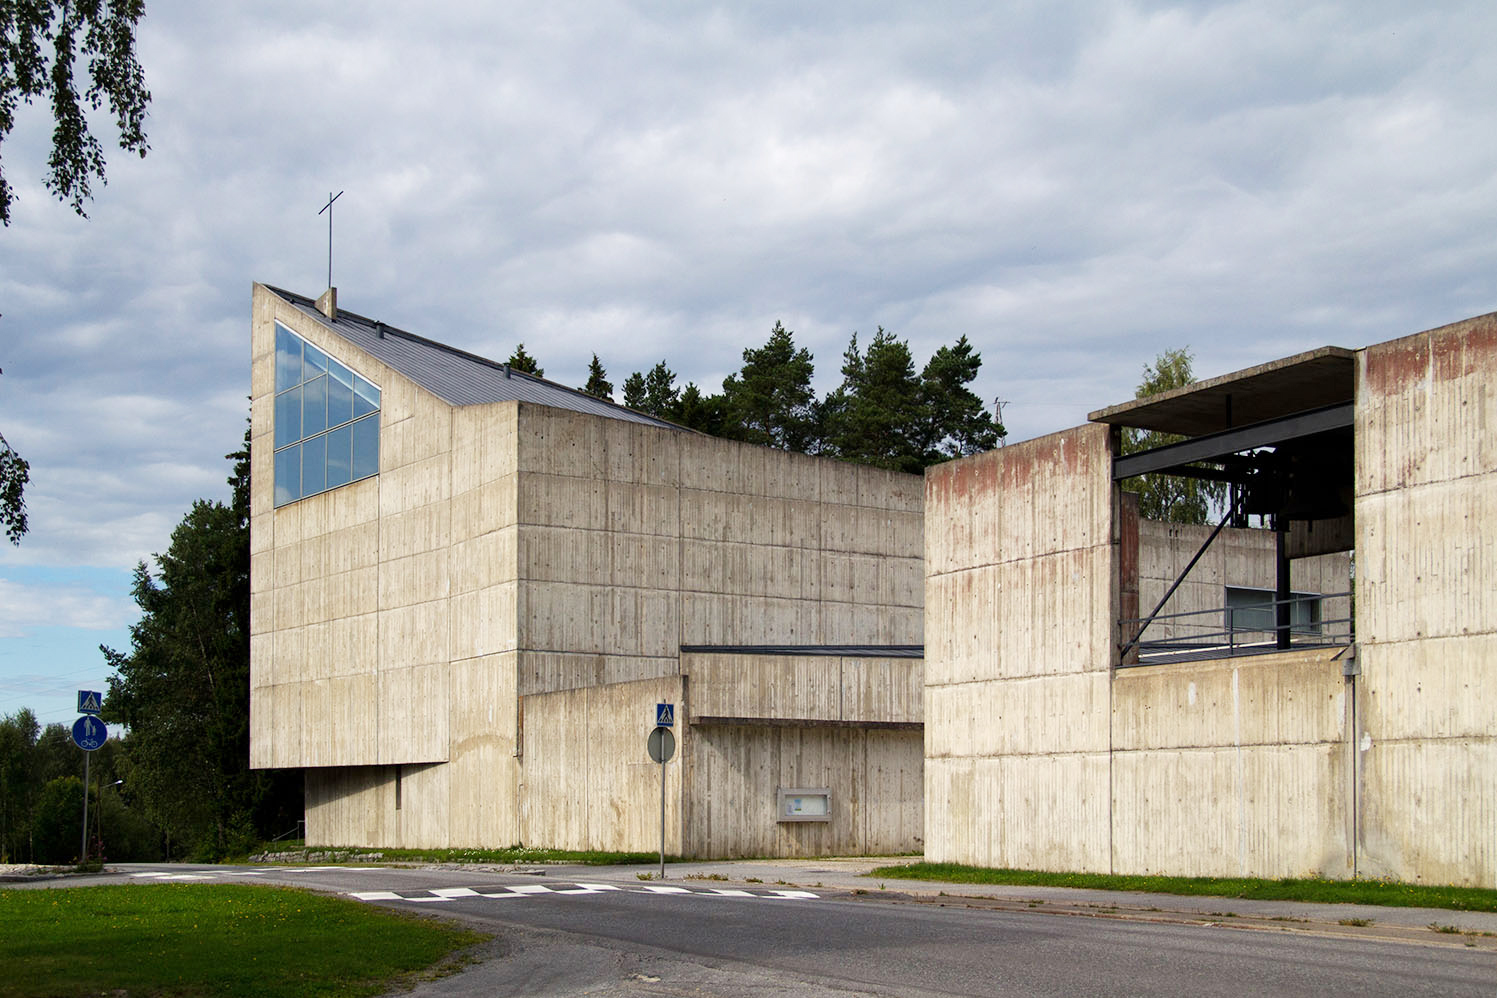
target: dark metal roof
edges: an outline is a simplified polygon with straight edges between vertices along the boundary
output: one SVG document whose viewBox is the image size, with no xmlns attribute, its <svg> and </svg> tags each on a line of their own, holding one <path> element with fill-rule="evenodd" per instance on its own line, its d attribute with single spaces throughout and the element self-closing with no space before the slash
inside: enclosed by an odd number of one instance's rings
<svg viewBox="0 0 1497 998">
<path fill-rule="evenodd" d="M 770 656 L 830 656 L 856 658 L 923 658 L 923 645 L 681 645 L 680 652 L 691 654 L 728 654 Z"/>
<path fill-rule="evenodd" d="M 1301 412 L 1353 401 L 1355 386 L 1355 352 L 1344 348 L 1329 346 L 1140 399 L 1136 399 L 1090 413 L 1090 421 L 1194 437 L 1278 419 Z"/>
<path fill-rule="evenodd" d="M 519 401 L 684 431 L 682 427 L 635 410 L 603 400 L 559 384 L 339 308 L 336 320 L 330 320 L 316 308 L 314 299 L 276 288 L 265 286 L 284 301 L 453 406 L 477 405 L 506 401 Z"/>
</svg>

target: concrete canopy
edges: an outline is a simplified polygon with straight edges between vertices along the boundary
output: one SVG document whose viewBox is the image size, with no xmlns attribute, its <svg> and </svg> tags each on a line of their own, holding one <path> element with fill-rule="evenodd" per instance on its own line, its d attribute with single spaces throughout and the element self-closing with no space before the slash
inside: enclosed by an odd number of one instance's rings
<svg viewBox="0 0 1497 998">
<path fill-rule="evenodd" d="M 1132 400 L 1089 413 L 1089 421 L 1193 437 L 1278 419 L 1304 411 L 1352 402 L 1355 389 L 1355 352 L 1341 347 L 1327 346 L 1144 398 Z"/>
</svg>

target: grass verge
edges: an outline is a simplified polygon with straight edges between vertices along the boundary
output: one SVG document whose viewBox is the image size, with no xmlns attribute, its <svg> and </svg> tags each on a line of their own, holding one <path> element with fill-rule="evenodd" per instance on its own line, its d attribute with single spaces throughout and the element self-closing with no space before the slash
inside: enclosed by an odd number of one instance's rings
<svg viewBox="0 0 1497 998">
<path fill-rule="evenodd" d="M 518 846 L 496 849 L 422 849 L 334 847 L 304 847 L 289 849 L 267 846 L 265 851 L 246 858 L 251 862 L 310 863 L 331 863 L 390 862 L 499 864 L 566 863 L 601 866 L 659 863 L 659 852 L 614 852 L 549 849 Z M 677 862 L 678 857 L 666 856 L 666 862 Z"/>
<path fill-rule="evenodd" d="M 1243 878 L 1200 878 L 1070 873 L 987 868 L 923 862 L 876 868 L 868 874 L 872 877 L 924 880 L 960 883 L 1063 887 L 1115 891 L 1132 891 L 1182 895 L 1330 903 L 1346 903 L 1400 907 L 1422 907 L 1497 913 L 1497 890 L 1448 886 L 1410 884 L 1380 880 L 1259 879 Z"/>
<path fill-rule="evenodd" d="M 385 992 L 393 982 L 412 978 L 465 947 L 487 938 L 467 929 L 338 898 L 292 889 L 242 885 L 182 885 L 158 884 L 0 891 L 0 998 L 47 998 L 111 992 L 160 996 L 255 996 L 265 998 L 366 996 Z"/>
</svg>

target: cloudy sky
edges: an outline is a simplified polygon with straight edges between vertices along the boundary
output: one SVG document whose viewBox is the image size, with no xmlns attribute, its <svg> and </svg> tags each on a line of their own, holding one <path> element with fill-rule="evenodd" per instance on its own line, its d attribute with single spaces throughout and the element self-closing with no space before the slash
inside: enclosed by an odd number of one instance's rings
<svg viewBox="0 0 1497 998">
<path fill-rule="evenodd" d="M 918 362 L 964 333 L 983 354 L 980 395 L 1002 400 L 1012 440 L 1078 424 L 1088 411 L 1132 397 L 1142 366 L 1163 349 L 1189 345 L 1202 378 L 1322 345 L 1360 346 L 1496 309 L 1497 8 L 1488 2 L 986 3 L 449 3 L 151 0 L 138 42 L 151 93 L 147 158 L 115 152 L 85 222 L 51 200 L 39 182 L 51 126 L 43 107 L 24 108 L 0 152 L 19 199 L 0 241 L 0 431 L 32 463 L 31 534 L 0 552 L 0 714 L 30 705 L 44 721 L 71 721 L 74 689 L 103 687 L 102 643 L 126 646 L 131 566 L 168 546 L 170 531 L 196 497 L 225 498 L 226 453 L 239 443 L 247 409 L 249 284 L 258 280 L 315 296 L 327 284 L 326 196 L 336 191 L 334 279 L 344 308 L 501 360 L 522 340 L 555 380 L 578 385 L 595 350 L 616 382 L 664 357 L 680 377 L 714 389 L 779 319 L 816 355 L 818 389 L 834 388 L 848 335 L 884 327 L 909 340 Z"/>
</svg>

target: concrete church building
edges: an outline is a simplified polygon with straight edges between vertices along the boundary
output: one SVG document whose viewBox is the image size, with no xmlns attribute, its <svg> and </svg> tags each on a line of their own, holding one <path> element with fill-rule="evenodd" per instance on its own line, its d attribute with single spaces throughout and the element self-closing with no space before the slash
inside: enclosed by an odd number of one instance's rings
<svg viewBox="0 0 1497 998">
<path fill-rule="evenodd" d="M 659 843 L 660 773 L 644 745 L 659 703 L 675 704 L 678 754 L 667 766 L 667 851 L 687 855 L 795 855 L 919 850 L 922 832 L 922 479 L 710 438 L 338 309 L 333 291 L 317 301 L 256 284 L 252 320 L 252 516 L 251 765 L 305 769 L 308 842 L 372 846 L 465 847 L 525 845 L 645 851 Z"/>
<path fill-rule="evenodd" d="M 1497 314 L 1354 351 L 1329 347 L 1091 413 L 1089 424 L 931 468 L 922 479 L 708 437 L 344 311 L 331 291 L 317 301 L 256 284 L 253 291 L 251 757 L 254 767 L 304 769 L 309 842 L 334 845 L 650 850 L 659 840 L 660 772 L 644 748 L 659 703 L 674 704 L 679 751 L 667 767 L 666 850 L 691 857 L 920 851 L 930 860 L 1005 867 L 1198 875 L 1373 876 L 1497 887 L 1497 436 Z M 1120 483 L 1143 473 L 1217 479 L 1230 488 L 1227 516 L 1207 528 L 1148 522 Z M 1120 443 L 1128 426 L 1179 435 L 1181 443 L 1125 456 Z"/>
<path fill-rule="evenodd" d="M 1092 413 L 1086 425 L 933 468 L 926 475 L 925 858 L 998 867 L 1179 875 L 1366 876 L 1497 887 L 1497 325 L 1496 313 L 1354 351 L 1330 347 Z M 1231 484 L 1235 518 L 1258 513 L 1279 529 L 1265 550 L 1261 531 L 1169 527 L 1142 521 L 1120 482 L 1143 473 L 1215 478 Z M 1178 434 L 1182 442 L 1137 454 L 1121 454 L 1120 431 L 1127 426 Z M 1267 571 L 1268 603 L 1249 606 L 1230 576 Z M 1355 606 L 1343 588 L 1355 553 Z"/>
</svg>

